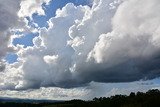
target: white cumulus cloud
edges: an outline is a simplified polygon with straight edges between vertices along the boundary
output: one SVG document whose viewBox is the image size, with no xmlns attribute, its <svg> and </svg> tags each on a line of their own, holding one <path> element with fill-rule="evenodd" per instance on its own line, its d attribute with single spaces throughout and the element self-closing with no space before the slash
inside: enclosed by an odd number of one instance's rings
<svg viewBox="0 0 160 107">
<path fill-rule="evenodd" d="M 45 4 L 43 3 L 48 4 L 50 4 L 48 3 L 52 0 L 22 0 L 20 4 L 21 7 L 18 13 L 18 16 L 21 17 L 25 17 L 29 16 L 31 18 L 33 13 L 37 13 L 39 15 L 45 15 L 44 8 L 43 10 L 42 4 Z"/>
</svg>

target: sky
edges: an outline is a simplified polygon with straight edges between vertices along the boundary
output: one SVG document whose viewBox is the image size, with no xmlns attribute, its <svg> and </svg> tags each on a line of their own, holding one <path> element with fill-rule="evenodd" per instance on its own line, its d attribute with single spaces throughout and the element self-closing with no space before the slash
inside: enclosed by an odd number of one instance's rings
<svg viewBox="0 0 160 107">
<path fill-rule="evenodd" d="M 118 94 L 128 94 L 131 92 L 143 91 L 144 92 L 150 89 L 160 89 L 160 54 L 160 17 L 159 13 L 160 7 L 160 0 L 13 0 L 0 0 L 0 79 L 0 97 L 24 98 L 31 99 L 45 99 L 60 100 L 81 99 L 88 100 L 97 97 L 106 97 Z"/>
</svg>

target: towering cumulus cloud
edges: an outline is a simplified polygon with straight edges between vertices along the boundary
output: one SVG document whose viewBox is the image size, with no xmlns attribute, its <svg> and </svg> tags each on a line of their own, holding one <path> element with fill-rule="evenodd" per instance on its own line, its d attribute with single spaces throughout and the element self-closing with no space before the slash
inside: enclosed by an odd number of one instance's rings
<svg viewBox="0 0 160 107">
<path fill-rule="evenodd" d="M 92 7 L 86 6 L 74 6 L 71 2 L 64 7 L 56 11 L 56 15 L 48 21 L 49 28 L 39 28 L 40 35 L 33 39 L 34 46 L 19 50 L 17 53 L 19 57 L 19 62 L 7 66 L 5 71 L 0 76 L 0 89 L 23 89 L 45 87 L 51 86 L 56 87 L 70 88 L 73 87 L 85 86 L 92 81 L 99 82 L 128 82 L 142 80 L 152 79 L 160 76 L 160 55 L 159 57 L 160 49 L 160 17 L 159 13 L 160 7 L 160 1 L 158 0 L 94 0 Z M 39 7 L 40 11 L 33 9 L 32 13 L 39 12 L 39 14 L 44 14 L 42 8 Z M 21 9 L 19 13 L 21 17 L 26 16 Z M 21 5 L 25 3 L 26 2 L 22 2 Z M 48 1 L 44 2 L 44 3 L 48 3 Z M 40 2 L 38 6 L 41 6 Z"/>
</svg>

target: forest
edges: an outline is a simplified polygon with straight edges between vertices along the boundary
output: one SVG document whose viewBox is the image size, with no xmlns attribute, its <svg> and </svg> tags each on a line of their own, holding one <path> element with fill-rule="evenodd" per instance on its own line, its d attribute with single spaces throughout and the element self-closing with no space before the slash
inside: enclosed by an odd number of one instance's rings
<svg viewBox="0 0 160 107">
<path fill-rule="evenodd" d="M 153 89 L 144 93 L 142 92 L 136 92 L 138 93 L 131 92 L 130 95 L 117 95 L 108 97 L 92 98 L 94 99 L 89 101 L 85 101 L 78 99 L 74 99 L 69 101 L 57 102 L 52 103 L 54 102 L 48 103 L 50 102 L 44 103 L 34 103 L 36 102 L 25 103 L 7 102 L 1 101 L 0 99 L 0 107 L 160 107 L 160 91 L 157 89 Z"/>
</svg>

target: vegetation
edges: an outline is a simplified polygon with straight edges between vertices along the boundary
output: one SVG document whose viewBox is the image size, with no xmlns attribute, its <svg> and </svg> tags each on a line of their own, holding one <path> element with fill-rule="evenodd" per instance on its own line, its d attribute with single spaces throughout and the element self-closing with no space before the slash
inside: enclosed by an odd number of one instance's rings
<svg viewBox="0 0 160 107">
<path fill-rule="evenodd" d="M 0 107 L 88 107 L 86 106 L 91 107 L 160 107 L 160 91 L 157 89 L 152 89 L 154 90 L 150 90 L 147 92 L 146 93 L 140 92 L 135 93 L 131 92 L 129 96 L 123 95 L 117 95 L 109 97 L 105 98 L 107 97 L 94 98 L 92 101 L 74 100 L 61 102 L 49 103 L 23 103 L 5 102 L 0 102 Z"/>
</svg>

